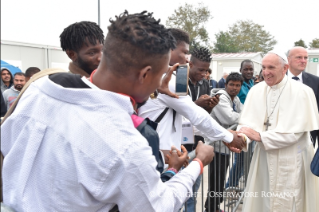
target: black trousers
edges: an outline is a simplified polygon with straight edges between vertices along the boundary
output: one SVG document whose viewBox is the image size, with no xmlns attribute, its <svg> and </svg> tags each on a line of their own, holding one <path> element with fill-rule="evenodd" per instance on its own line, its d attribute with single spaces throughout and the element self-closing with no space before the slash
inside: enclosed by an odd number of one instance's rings
<svg viewBox="0 0 319 212">
<path fill-rule="evenodd" d="M 215 156 L 213 160 L 210 164 L 210 179 L 209 177 L 210 185 L 205 204 L 205 208 L 207 212 L 214 212 L 219 209 L 219 205 L 223 200 L 222 194 L 224 190 L 225 180 L 227 170 L 229 166 L 230 156 L 231 155 L 221 154 L 215 151 Z M 208 200 L 210 203 L 210 207 L 209 209 Z"/>
</svg>

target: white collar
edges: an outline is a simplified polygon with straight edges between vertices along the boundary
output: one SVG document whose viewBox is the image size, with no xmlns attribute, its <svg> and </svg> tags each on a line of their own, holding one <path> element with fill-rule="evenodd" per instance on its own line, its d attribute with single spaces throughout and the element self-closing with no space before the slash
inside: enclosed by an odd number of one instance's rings
<svg viewBox="0 0 319 212">
<path fill-rule="evenodd" d="M 288 69 L 287 75 L 289 79 L 290 78 L 291 80 L 291 78 L 296 76 L 291 73 L 292 72 Z M 303 83 L 302 78 L 302 72 L 297 76 L 296 77 L 298 77 L 300 79 L 297 81 Z"/>
<path fill-rule="evenodd" d="M 279 89 L 285 85 L 287 80 L 288 80 L 286 75 L 284 75 L 284 77 L 281 81 L 281 82 L 275 85 L 271 86 L 269 87 L 274 90 Z"/>
<path fill-rule="evenodd" d="M 93 89 L 97 89 L 100 90 L 100 88 L 99 88 L 88 80 L 84 75 L 81 79 L 83 82 Z"/>
</svg>

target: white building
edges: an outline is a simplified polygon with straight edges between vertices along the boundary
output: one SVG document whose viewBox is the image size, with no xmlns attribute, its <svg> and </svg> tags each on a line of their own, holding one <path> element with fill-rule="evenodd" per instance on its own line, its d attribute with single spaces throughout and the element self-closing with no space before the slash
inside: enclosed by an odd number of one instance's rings
<svg viewBox="0 0 319 212">
<path fill-rule="evenodd" d="M 240 68 L 240 65 L 242 61 L 247 59 L 251 60 L 254 64 L 254 76 L 258 74 L 260 74 L 259 73 L 261 69 L 261 63 L 263 56 L 262 52 L 246 52 L 244 53 L 228 53 L 212 54 L 212 61 L 210 67 L 212 69 L 212 73 L 211 76 L 214 80 L 219 81 L 223 75 L 224 72 L 230 73 L 233 72 L 239 72 Z"/>
<path fill-rule="evenodd" d="M 43 70 L 49 68 L 61 68 L 67 71 L 68 70 L 69 62 L 71 61 L 66 54 L 60 47 L 49 46 L 47 45 L 33 44 L 20 42 L 1 40 L 1 60 L 2 60 L 10 64 L 20 68 L 22 72 L 25 72 L 27 68 L 32 67 L 37 67 Z"/>
<path fill-rule="evenodd" d="M 308 62 L 307 66 L 306 71 L 314 75 L 319 76 L 319 48 L 315 49 L 308 49 Z"/>
</svg>

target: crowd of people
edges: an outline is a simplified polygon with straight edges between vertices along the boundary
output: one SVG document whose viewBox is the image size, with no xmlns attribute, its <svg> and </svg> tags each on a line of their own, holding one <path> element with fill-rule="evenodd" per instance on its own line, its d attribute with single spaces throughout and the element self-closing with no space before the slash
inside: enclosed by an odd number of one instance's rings
<svg viewBox="0 0 319 212">
<path fill-rule="evenodd" d="M 1 68 L 1 116 L 5 116 L 1 124 L 1 151 L 3 155 L 2 182 L 3 202 L 17 211 L 180 211 L 185 204 L 184 210 L 196 211 L 196 193 L 199 189 L 204 166 L 210 165 L 210 185 L 208 192 L 222 192 L 228 188 L 237 186 L 239 179 L 243 174 L 242 156 L 250 147 L 254 150 L 245 190 L 260 195 L 244 198 L 243 211 L 301 211 L 310 212 L 319 210 L 319 178 L 310 172 L 310 164 L 314 154 L 315 141 L 319 141 L 319 77 L 305 72 L 308 56 L 306 49 L 299 47 L 290 48 L 287 56 L 279 52 L 269 52 L 264 56 L 258 77 L 254 76 L 254 63 L 250 60 L 241 61 L 239 72 L 225 73 L 219 82 L 211 78 L 211 52 L 205 47 L 195 48 L 189 53 L 190 39 L 188 33 L 180 29 L 165 27 L 148 12 L 130 14 L 126 11 L 110 21 L 106 38 L 97 23 L 86 21 L 78 22 L 66 27 L 60 36 L 61 46 L 71 60 L 68 73 L 58 69 L 43 70 L 33 67 L 28 68 L 25 73 L 17 73 L 13 76 L 8 68 Z M 175 95 L 176 70 L 180 64 L 189 64 L 188 96 Z M 223 197 L 206 196 L 205 211 L 219 211 Z M 230 152 L 235 152 L 235 159 L 227 181 L 226 174 L 230 164 Z M 262 196 L 262 191 L 274 194 L 283 192 L 295 194 L 291 196 Z M 183 136 L 186 132 L 192 135 L 194 141 L 184 143 Z M 187 153 L 195 149 L 196 157 L 189 162 Z M 215 142 L 215 149 L 209 145 L 205 145 L 204 141 Z M 236 131 L 226 129 L 235 124 L 239 124 Z M 16 108 L 9 110 L 14 103 Z"/>
</svg>

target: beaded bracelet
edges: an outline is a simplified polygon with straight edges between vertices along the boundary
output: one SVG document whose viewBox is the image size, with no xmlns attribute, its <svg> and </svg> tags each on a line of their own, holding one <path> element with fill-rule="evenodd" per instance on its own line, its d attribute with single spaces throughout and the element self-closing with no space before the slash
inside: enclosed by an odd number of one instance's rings
<svg viewBox="0 0 319 212">
<path fill-rule="evenodd" d="M 166 170 L 171 171 L 172 171 L 176 174 L 177 174 L 177 170 L 174 168 L 169 168 Z"/>
<path fill-rule="evenodd" d="M 197 158 L 194 158 L 193 161 L 197 161 L 200 165 L 201 170 L 200 175 L 203 173 L 203 165 L 202 161 Z"/>
</svg>

